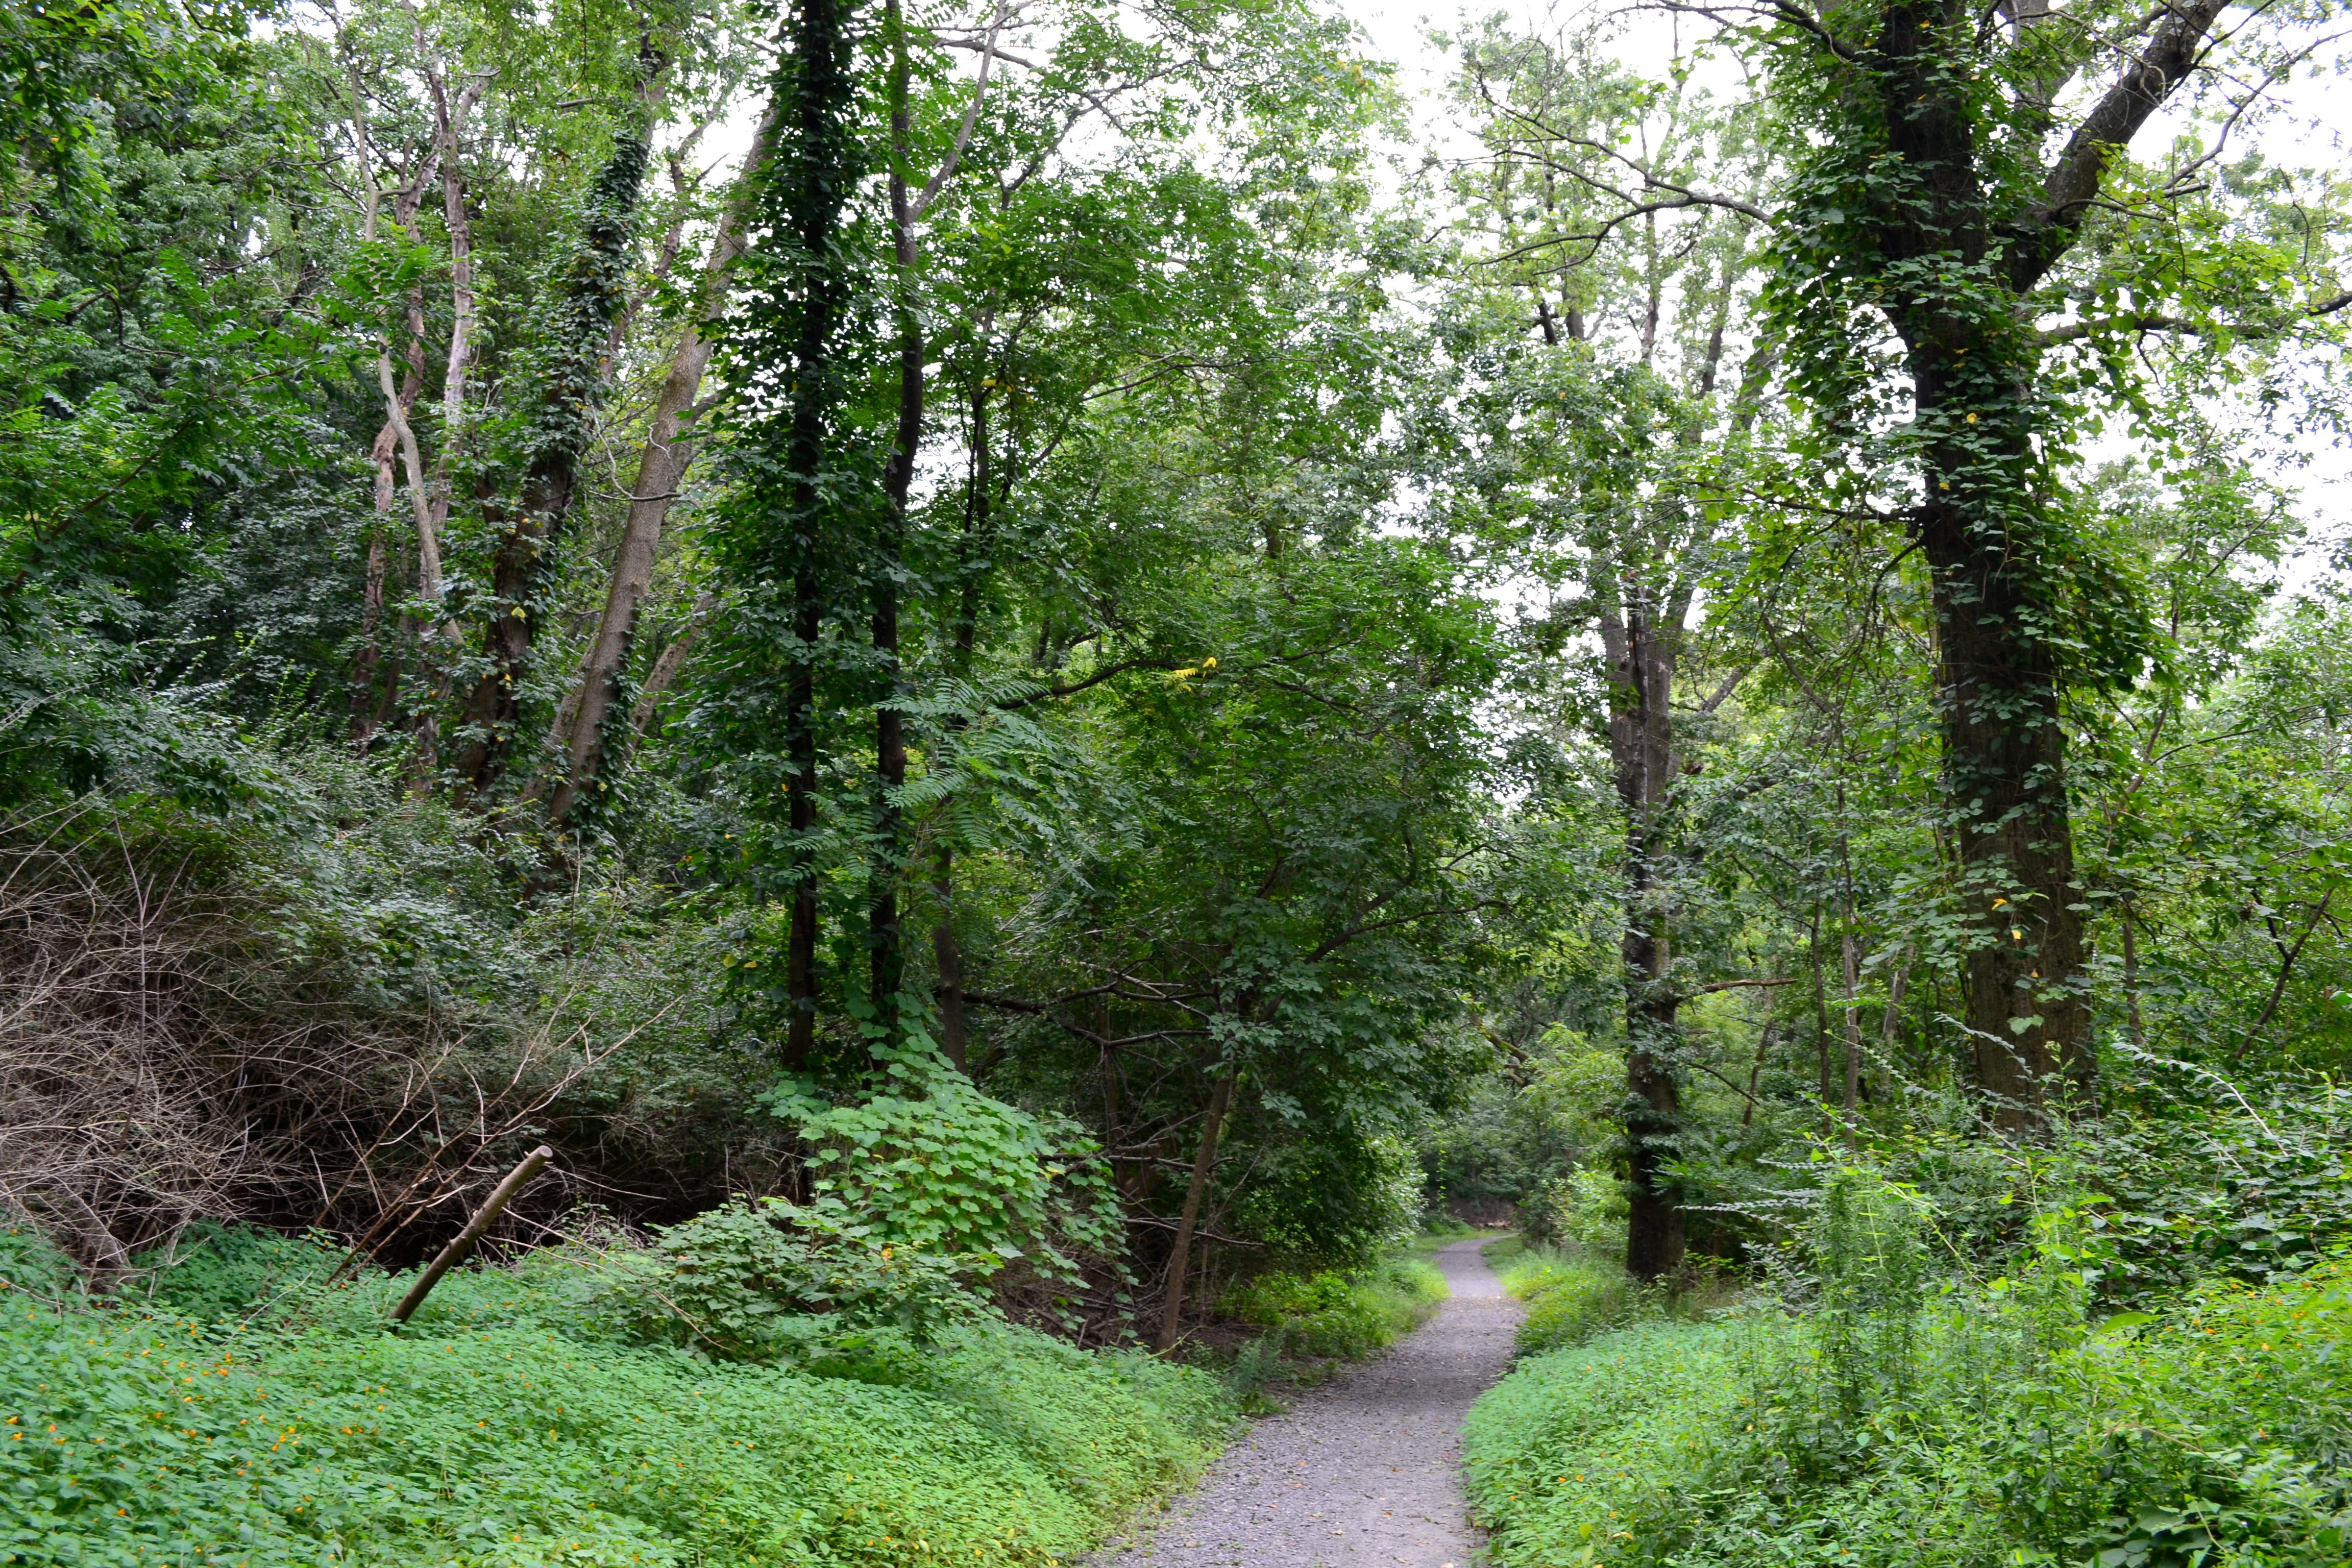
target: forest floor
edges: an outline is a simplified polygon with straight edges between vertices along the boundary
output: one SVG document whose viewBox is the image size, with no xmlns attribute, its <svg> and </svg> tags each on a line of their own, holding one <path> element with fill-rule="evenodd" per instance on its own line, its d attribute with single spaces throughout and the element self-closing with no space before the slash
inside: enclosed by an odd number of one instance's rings
<svg viewBox="0 0 2352 1568">
<path fill-rule="evenodd" d="M 1473 1401 L 1509 1368 L 1518 1311 L 1480 1254 L 1487 1237 L 1449 1244 L 1433 1255 L 1451 1290 L 1442 1312 L 1375 1363 L 1304 1396 L 1287 1412 L 1262 1422 L 1229 1449 L 1192 1490 L 1160 1512 L 1144 1514 L 1089 1560 L 1092 1568 L 1468 1568 L 1478 1560 L 1477 1533 L 1467 1521 L 1458 1471 L 1461 1421 Z"/>
</svg>

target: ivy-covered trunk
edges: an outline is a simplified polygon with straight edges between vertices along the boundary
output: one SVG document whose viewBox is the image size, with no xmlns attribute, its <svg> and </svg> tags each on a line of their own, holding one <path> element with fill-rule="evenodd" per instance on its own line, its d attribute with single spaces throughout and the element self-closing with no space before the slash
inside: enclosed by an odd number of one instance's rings
<svg viewBox="0 0 2352 1568">
<path fill-rule="evenodd" d="M 2079 1110 L 2095 1096 L 2095 1064 L 2081 984 L 2084 896 L 2074 869 L 2060 684 L 2047 605 L 2032 581 L 2048 531 L 2039 525 L 2030 478 L 2032 419 L 2020 383 L 1990 334 L 1969 332 L 1958 348 L 1926 332 L 1911 354 L 1920 426 L 1945 436 L 1928 442 L 1916 533 L 1930 569 L 1935 616 L 1944 779 L 1974 938 L 1961 976 L 1975 1068 L 1997 1124 L 2018 1132 L 2043 1121 L 2057 1085 L 2065 1081 Z"/>
<path fill-rule="evenodd" d="M 2051 584 L 2058 552 L 2033 444 L 2038 424 L 2032 325 L 2003 269 L 1994 216 L 2000 195 L 1988 181 L 1967 70 L 1954 71 L 1955 27 L 1969 25 L 1959 7 L 1938 4 L 1890 6 L 1878 41 L 1886 65 L 1878 79 L 1887 139 L 1908 178 L 1907 200 L 1889 205 L 1879 247 L 1896 290 L 1889 311 L 1906 345 L 1919 447 L 1919 498 L 1911 528 L 1929 567 L 1935 618 L 1944 786 L 1972 929 L 1961 987 L 1974 1063 L 1996 1122 L 2014 1131 L 2039 1123 L 2062 1064 L 2088 1086 L 2087 1016 L 2077 992 L 2082 956 L 2081 893 L 2074 884 Z"/>
<path fill-rule="evenodd" d="M 896 276 L 899 373 L 895 436 L 884 475 L 885 504 L 871 566 L 871 632 L 879 687 L 876 709 L 877 765 L 869 888 L 870 1000 L 886 1041 L 895 1047 L 903 1034 L 898 1000 L 906 967 L 898 887 L 908 863 L 905 816 L 892 795 L 906 784 L 906 761 L 898 605 L 908 502 L 921 439 L 925 405 L 925 341 L 914 295 L 918 258 L 916 215 L 906 174 L 910 153 L 910 68 L 904 16 L 898 0 L 889 0 L 885 11 L 892 59 L 889 81 L 892 153 L 889 193 Z"/>
<path fill-rule="evenodd" d="M 549 820 L 560 830 L 577 830 L 586 803 L 603 798 L 631 733 L 625 681 L 635 641 L 638 614 L 651 591 L 653 572 L 666 522 L 698 449 L 693 431 L 701 385 L 718 343 L 713 318 L 724 301 L 734 268 L 746 246 L 747 200 L 773 144 L 773 105 L 760 124 L 709 253 L 694 306 L 671 354 L 647 428 L 603 613 L 554 739 L 563 751 L 561 773 L 550 794 Z"/>
<path fill-rule="evenodd" d="M 562 268 L 541 318 L 520 405 L 519 491 L 488 501 L 488 521 L 500 526 L 484 632 L 484 667 L 467 700 L 457 765 L 465 792 L 477 795 L 493 787 L 505 770 L 521 718 L 522 694 L 553 558 L 576 487 L 578 468 L 608 386 L 604 363 L 614 321 L 626 302 L 634 216 L 650 154 L 649 131 L 640 121 L 624 129 L 586 197 L 579 247 Z"/>
<path fill-rule="evenodd" d="M 797 315 L 789 376 L 791 418 L 786 454 L 793 645 L 787 660 L 784 751 L 788 775 L 790 848 L 786 1063 L 796 1068 L 808 1063 L 814 1050 L 818 907 L 815 861 L 811 847 L 817 787 L 815 655 L 824 623 L 828 563 L 824 548 L 825 439 L 838 394 L 833 340 L 849 292 L 848 269 L 840 252 L 841 215 L 865 166 L 853 128 L 856 109 L 845 0 L 800 0 L 788 26 L 789 52 L 778 65 L 776 124 L 781 140 L 767 194 L 766 226 L 783 257 L 790 304 Z"/>
</svg>

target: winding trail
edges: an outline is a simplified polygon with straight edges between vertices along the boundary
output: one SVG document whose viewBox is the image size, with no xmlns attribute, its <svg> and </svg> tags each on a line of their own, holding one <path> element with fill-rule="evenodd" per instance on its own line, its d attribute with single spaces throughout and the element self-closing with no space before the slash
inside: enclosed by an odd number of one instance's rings
<svg viewBox="0 0 2352 1568">
<path fill-rule="evenodd" d="M 1141 1516 L 1087 1561 L 1090 1568 L 1469 1568 L 1478 1559 L 1477 1532 L 1466 1521 L 1457 1471 L 1462 1418 L 1472 1402 L 1507 1369 L 1518 1311 L 1480 1255 L 1483 1239 L 1449 1244 L 1433 1256 L 1453 1293 L 1438 1315 L 1377 1362 L 1302 1397 L 1291 1410 L 1260 1423 L 1214 1463 L 1196 1488 L 1161 1514 Z"/>
</svg>

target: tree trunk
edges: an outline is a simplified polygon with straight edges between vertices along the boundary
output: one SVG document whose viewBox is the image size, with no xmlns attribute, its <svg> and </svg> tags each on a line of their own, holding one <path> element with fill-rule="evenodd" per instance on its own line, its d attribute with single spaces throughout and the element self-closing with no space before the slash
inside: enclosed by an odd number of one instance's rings
<svg viewBox="0 0 2352 1568">
<path fill-rule="evenodd" d="M 592 437 L 593 416 L 604 401 L 604 346 L 616 314 L 625 306 L 634 216 L 650 155 L 649 129 L 639 122 L 621 132 L 587 198 L 581 240 L 559 273 L 538 326 L 538 359 L 523 403 L 531 417 L 518 504 L 507 516 L 503 500 L 488 508 L 490 521 L 505 522 L 495 557 L 484 650 L 488 662 L 467 700 L 458 768 L 467 794 L 478 797 L 502 777 L 518 731 L 538 619 L 577 482 L 579 462 Z"/>
<path fill-rule="evenodd" d="M 2146 1040 L 2141 1011 L 2134 918 L 2129 899 L 2119 902 L 2118 910 L 2122 943 L 2123 978 L 2127 1026 L 2132 1045 L 2136 1049 L 2146 1050 Z"/>
<path fill-rule="evenodd" d="M 936 853 L 933 889 L 941 912 L 931 932 L 938 981 L 937 995 L 941 1023 L 940 1043 L 943 1052 L 959 1071 L 969 1073 L 968 1024 L 961 952 L 953 927 L 952 850 L 943 845 Z"/>
<path fill-rule="evenodd" d="M 717 607 L 717 595 L 707 591 L 698 595 L 689 620 L 661 650 L 643 683 L 630 714 L 629 726 L 631 745 L 638 744 L 654 722 L 664 697 L 698 642 L 699 637 Z"/>
<path fill-rule="evenodd" d="M 382 720 L 396 698 L 399 660 L 383 668 L 379 641 L 387 579 L 389 521 L 397 492 L 397 465 L 404 457 L 416 509 L 421 560 L 425 558 L 437 593 L 439 559 L 424 491 L 422 460 L 409 417 L 425 381 L 425 327 L 422 289 L 413 288 L 407 292 L 405 375 L 395 388 L 388 343 L 378 350 L 378 380 L 387 416 L 371 447 L 374 525 L 370 534 L 363 584 L 362 645 L 353 670 L 350 740 L 356 753 L 365 756 Z M 364 84 L 355 68 L 352 77 L 352 124 L 361 175 L 367 191 L 363 207 L 362 241 L 371 244 L 376 239 L 382 194 L 377 182 Z M 393 192 L 394 225 L 413 245 L 425 188 L 434 175 L 437 154 L 421 159 L 407 184 Z"/>
<path fill-rule="evenodd" d="M 971 401 L 971 467 L 968 480 L 964 529 L 958 543 L 958 583 L 951 646 L 957 676 L 967 675 L 976 642 L 979 573 L 974 558 L 975 545 L 984 540 L 990 518 L 988 392 L 984 377 L 973 387 Z M 960 1069 L 968 1070 L 968 1023 L 960 947 L 953 926 L 952 847 L 943 844 L 938 851 L 934 888 L 940 911 L 932 931 L 944 1051 Z M 946 727 L 951 734 L 964 728 L 961 716 L 950 716 Z M 990 325 L 984 318 L 981 325 L 984 333 Z"/>
<path fill-rule="evenodd" d="M 777 126 L 784 139 L 773 186 L 779 207 L 773 219 L 788 237 L 788 266 L 798 277 L 799 317 L 790 379 L 793 405 L 789 447 L 794 647 L 788 662 L 784 747 L 788 766 L 789 825 L 793 840 L 786 975 L 790 1011 L 784 1064 L 796 1069 L 809 1065 L 814 1053 L 818 918 L 815 862 L 810 844 L 818 784 L 814 658 L 823 625 L 829 565 L 824 547 L 825 433 L 835 391 L 832 340 L 847 289 L 845 270 L 835 253 L 842 210 L 864 170 L 851 130 L 856 99 L 845 0 L 799 0 L 790 26 L 792 50 L 779 67 Z"/>
<path fill-rule="evenodd" d="M 1222 1121 L 1227 1110 L 1237 1069 L 1230 1069 L 1216 1079 L 1204 1115 L 1202 1130 L 1174 1238 L 1164 1287 L 1161 1321 L 1154 1349 L 1163 1353 L 1172 1349 L 1178 1339 L 1192 1243 L 1213 1168 Z"/>
<path fill-rule="evenodd" d="M 1627 1097 L 1624 1115 L 1630 1187 L 1626 1267 L 1638 1279 L 1656 1279 L 1679 1266 L 1685 1247 L 1685 1223 L 1666 1165 L 1673 1159 L 1680 1129 L 1677 1000 L 1670 978 L 1669 892 L 1657 879 L 1656 818 L 1674 777 L 1670 701 L 1679 625 L 1660 625 L 1650 607 L 1628 594 L 1627 601 L 1602 620 L 1602 639 L 1609 661 L 1612 702 L 1609 731 L 1615 781 L 1626 820 L 1626 907 L 1621 954 L 1627 994 Z"/>
<path fill-rule="evenodd" d="M 469 371 L 478 352 L 476 332 L 478 301 L 473 284 L 471 231 L 462 163 L 463 138 L 467 121 L 492 81 L 489 74 L 472 77 L 452 99 L 446 80 L 433 61 L 421 16 L 410 12 L 420 67 L 431 92 L 444 222 L 449 245 L 451 324 L 444 366 L 443 427 L 429 489 L 416 475 L 419 536 L 418 595 L 428 605 L 425 633 L 419 638 L 420 673 L 428 679 L 429 692 L 413 713 L 415 752 L 410 763 L 411 791 L 422 795 L 430 789 L 440 766 L 439 706 L 448 694 L 449 668 L 425 652 L 435 642 L 441 644 L 443 660 L 454 656 L 457 629 L 439 613 L 443 586 L 440 540 L 452 509 L 451 462 L 463 438 L 468 414 L 467 396 Z"/>
<path fill-rule="evenodd" d="M 1867 230 L 1875 236 L 1875 297 L 1904 343 L 1920 455 L 1920 500 L 1910 521 L 1931 575 L 1945 784 L 1974 931 L 1962 966 L 1962 1005 L 1976 1068 L 1998 1127 L 2014 1136 L 2042 1128 L 2062 1094 L 2081 1113 L 2096 1111 L 2096 1072 L 2084 990 L 2083 897 L 2073 862 L 2055 618 L 2067 615 L 2060 575 L 2068 547 L 2046 496 L 2039 344 L 2031 298 L 2048 270 L 2074 244 L 2112 159 L 2195 68 L 2225 0 L 2187 0 L 2154 11 L 2123 46 L 2131 63 L 2088 108 L 2027 197 L 2016 201 L 2007 152 L 1985 143 L 2000 122 L 1984 121 L 1975 14 L 1952 0 L 1895 0 L 1882 11 L 1874 47 L 1855 58 L 1876 74 L 1877 105 L 1868 134 L 1885 137 L 1887 153 Z"/>
<path fill-rule="evenodd" d="M 620 701 L 640 610 L 647 594 L 666 521 L 698 449 L 688 430 L 716 342 L 704 329 L 725 298 L 729 277 L 746 247 L 746 209 L 750 191 L 770 153 L 774 112 L 772 104 L 761 121 L 703 268 L 698 295 L 673 350 L 643 447 L 605 605 L 555 738 L 564 758 L 563 773 L 549 793 L 549 819 L 560 831 L 568 825 L 583 791 L 602 792 L 614 759 L 610 721 Z"/>
<path fill-rule="evenodd" d="M 1963 963 L 1964 1009 L 1979 1075 L 1999 1127 L 2015 1135 L 2044 1125 L 2060 1076 L 2071 1081 L 2078 1109 L 2087 1109 L 2096 1089 L 2087 1008 L 2081 992 L 2083 895 L 2074 875 L 2057 668 L 2026 578 L 2034 566 L 2021 557 L 2032 534 L 2006 512 L 2039 503 L 2024 494 L 2030 433 L 2021 401 L 1961 395 L 1954 383 L 1979 374 L 1960 367 L 1966 356 L 1929 343 L 1912 355 L 1922 424 L 1964 423 L 1960 403 L 1980 428 L 2000 422 L 1985 437 L 2010 473 L 2000 483 L 1985 485 L 1983 451 L 1956 443 L 1930 447 L 1917 531 L 1932 574 L 1946 791 L 1955 806 L 1965 897 L 1973 901 L 1978 939 Z M 1999 347 L 1979 338 L 1988 360 Z"/>
<path fill-rule="evenodd" d="M 1844 1068 L 1843 1104 L 1846 1140 L 1850 1149 L 1859 1149 L 1858 1114 L 1861 1085 L 1862 1051 L 1859 1013 L 1859 942 L 1851 929 L 1842 934 L 1842 962 L 1843 986 Z"/>
<path fill-rule="evenodd" d="M 898 593 L 908 500 L 919 448 L 924 414 L 924 339 L 914 297 L 918 250 L 906 163 L 911 156 L 910 66 L 900 0 L 886 0 L 885 14 L 891 51 L 889 93 L 892 157 L 888 185 L 897 275 L 899 382 L 896 437 L 884 475 L 885 502 L 871 577 L 871 633 L 880 689 L 876 709 L 877 770 L 869 889 L 870 999 L 886 1041 L 895 1047 L 902 1036 L 898 1001 L 905 963 L 898 893 L 907 860 L 903 812 L 891 796 L 905 783 L 906 761 L 898 635 Z"/>
</svg>

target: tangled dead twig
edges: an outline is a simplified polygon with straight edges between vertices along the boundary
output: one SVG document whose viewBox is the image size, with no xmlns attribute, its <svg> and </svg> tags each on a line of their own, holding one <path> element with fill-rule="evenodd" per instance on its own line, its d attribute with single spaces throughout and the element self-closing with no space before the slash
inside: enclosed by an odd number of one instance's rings
<svg viewBox="0 0 2352 1568">
<path fill-rule="evenodd" d="M 512 1162 L 517 1146 L 545 1135 L 554 1107 L 636 1032 L 599 1043 L 559 1005 L 530 1025 L 467 1018 L 424 989 L 396 1006 L 362 1005 L 335 957 L 295 954 L 278 938 L 286 894 L 238 872 L 217 837 L 124 818 L 104 802 L 83 802 L 40 817 L 0 824 L 0 1202 L 42 1226 L 96 1279 L 120 1274 L 142 1250 L 170 1244 L 197 1223 L 239 1221 L 324 1229 L 356 1238 L 354 1257 L 415 1250 L 464 1217 L 468 1199 Z M 550 1213 L 579 1196 L 550 1182 Z"/>
</svg>

